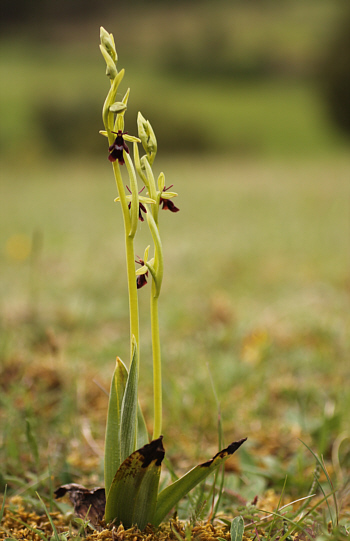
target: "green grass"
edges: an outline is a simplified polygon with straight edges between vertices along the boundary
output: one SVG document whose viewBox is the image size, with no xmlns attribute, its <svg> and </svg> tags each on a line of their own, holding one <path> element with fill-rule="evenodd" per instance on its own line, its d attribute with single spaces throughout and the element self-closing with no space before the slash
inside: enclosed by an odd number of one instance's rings
<svg viewBox="0 0 350 541">
<path fill-rule="evenodd" d="M 237 163 L 222 159 L 216 164 L 206 159 L 194 161 L 176 159 L 163 162 L 167 183 L 174 183 L 181 211 L 178 215 L 162 214 L 166 272 L 161 303 L 166 421 L 165 430 L 201 444 L 196 449 L 204 458 L 206 444 L 215 445 L 216 413 L 207 368 L 209 364 L 222 404 L 227 437 L 248 435 L 254 441 L 254 426 L 268 420 L 267 432 L 278 423 L 286 436 L 294 426 L 309 436 L 315 434 L 314 444 L 329 453 L 332 440 L 325 444 L 320 433 L 326 420 L 325 405 L 332 411 L 333 434 L 349 428 L 345 411 L 350 402 L 347 390 L 340 385 L 348 373 L 346 358 L 349 337 L 348 296 L 347 214 L 349 161 L 344 157 L 336 161 Z M 116 355 L 126 358 L 128 344 L 124 257 L 120 230 L 121 218 L 114 200 L 115 190 L 107 163 L 68 163 L 24 171 L 9 170 L 5 187 L 6 208 L 1 217 L 1 236 L 3 277 L 1 288 L 4 335 L 2 344 L 5 364 L 18 358 L 24 365 L 50 358 L 49 364 L 77 374 L 85 366 L 89 378 L 95 377 L 106 384 Z M 150 344 L 146 321 L 142 341 L 146 409 L 150 395 Z M 30 245 L 32 234 L 42 237 L 41 246 L 32 257 L 26 257 L 26 240 Z M 142 254 L 148 240 L 140 230 L 136 252 Z M 148 291 L 140 290 L 141 314 L 147 311 Z M 21 235 L 25 248 L 17 248 L 15 235 Z M 96 427 L 99 439 L 103 437 L 102 425 Z M 59 352 L 50 344 L 50 331 Z M 208 403 L 212 408 L 211 416 L 206 413 Z M 179 445 L 175 437 L 169 445 Z"/>
</svg>

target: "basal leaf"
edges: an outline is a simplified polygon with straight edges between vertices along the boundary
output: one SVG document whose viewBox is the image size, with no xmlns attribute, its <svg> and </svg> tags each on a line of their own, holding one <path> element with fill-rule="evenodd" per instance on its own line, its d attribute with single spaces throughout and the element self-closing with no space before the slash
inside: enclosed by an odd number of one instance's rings
<svg viewBox="0 0 350 541">
<path fill-rule="evenodd" d="M 138 401 L 137 392 L 138 380 L 137 357 L 137 350 L 136 341 L 133 339 L 133 350 L 132 359 L 129 372 L 122 403 L 121 413 L 120 434 L 121 462 L 122 462 L 136 450 L 137 432 L 137 413 Z"/>
<path fill-rule="evenodd" d="M 219 452 L 209 461 L 197 466 L 159 493 L 157 503 L 156 509 L 152 524 L 158 526 L 172 508 L 191 490 L 199 483 L 203 480 L 219 466 L 225 462 L 246 440 L 245 438 L 230 444 L 227 448 Z"/>
<path fill-rule="evenodd" d="M 128 371 L 121 359 L 117 357 L 116 364 L 111 383 L 108 408 L 105 443 L 104 472 L 106 492 L 107 494 L 115 474 L 121 463 L 121 452 L 120 435 L 121 415 L 122 403 L 128 376 Z"/>
<path fill-rule="evenodd" d="M 107 498 L 105 513 L 105 519 L 107 524 L 113 521 L 117 524 L 122 521 L 125 529 L 137 524 L 139 529 L 144 529 L 148 522 L 152 522 L 156 506 L 161 464 L 164 457 L 164 449 L 162 443 L 162 436 L 131 454 L 121 465 L 116 474 L 109 491 Z"/>
<path fill-rule="evenodd" d="M 244 521 L 242 516 L 237 516 L 232 520 L 230 529 L 231 541 L 242 541 L 243 537 L 244 529 Z"/>
</svg>

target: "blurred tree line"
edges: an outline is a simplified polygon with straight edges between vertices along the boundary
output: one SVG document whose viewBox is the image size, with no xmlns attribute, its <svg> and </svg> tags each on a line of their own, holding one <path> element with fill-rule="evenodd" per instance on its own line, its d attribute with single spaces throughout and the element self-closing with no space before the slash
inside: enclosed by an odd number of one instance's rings
<svg viewBox="0 0 350 541">
<path fill-rule="evenodd" d="M 321 85 L 325 100 L 330 116 L 343 133 L 350 137 L 350 5 L 348 4 L 339 20 L 326 53 L 321 63 L 319 73 Z"/>
<path fill-rule="evenodd" d="M 329 31 L 325 32 L 326 14 L 319 24 L 313 18 L 313 12 L 302 11 L 315 0 L 303 0 L 304 6 L 294 0 L 285 0 L 277 5 L 275 0 L 191 0 L 177 0 L 176 5 L 169 0 L 133 0 L 132 4 L 118 0 L 73 0 L 17 0 L 1 0 L 1 12 L 0 23 L 3 40 L 8 36 L 12 41 L 25 36 L 36 43 L 65 42 L 71 39 L 75 47 L 77 39 L 84 36 L 85 25 L 90 23 L 95 26 L 97 21 L 110 20 L 118 29 L 118 44 L 129 43 L 123 50 L 123 61 L 126 66 L 127 54 L 141 62 L 153 62 L 152 68 L 172 77 L 198 81 L 215 80 L 227 84 L 241 81 L 252 83 L 264 80 L 312 80 L 322 97 L 329 116 L 344 134 L 350 136 L 350 8 L 348 0 L 337 2 L 337 15 Z M 84 98 L 79 95 L 79 108 L 76 101 L 41 99 L 32 104 L 34 121 L 39 126 L 49 150 L 60 153 L 100 149 L 93 136 L 100 127 L 100 104 L 92 89 Z M 187 125 L 175 112 L 171 119 L 172 129 L 164 125 L 161 104 L 157 103 L 150 116 L 160 127 L 157 132 L 165 149 L 207 150 L 211 144 L 199 125 Z M 94 133 L 90 140 L 87 134 L 80 150 L 78 141 L 74 138 L 77 127 L 82 134 Z M 316 0 L 325 7 L 334 0 Z"/>
</svg>

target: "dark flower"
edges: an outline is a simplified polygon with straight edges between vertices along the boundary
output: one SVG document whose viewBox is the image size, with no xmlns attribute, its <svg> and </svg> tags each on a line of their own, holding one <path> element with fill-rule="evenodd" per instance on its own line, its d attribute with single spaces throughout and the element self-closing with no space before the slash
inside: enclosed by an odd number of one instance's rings
<svg viewBox="0 0 350 541">
<path fill-rule="evenodd" d="M 137 285 L 137 289 L 139 289 L 143 287 L 143 286 L 147 284 L 148 270 L 143 273 L 144 274 L 137 275 L 136 281 Z M 137 257 L 138 259 L 134 261 L 142 266 L 144 266 L 145 265 L 144 260 L 142 260 L 138 255 Z"/>
<path fill-rule="evenodd" d="M 146 277 L 148 273 L 147 274 L 139 275 L 137 277 L 136 281 L 137 285 L 137 289 L 139 289 L 143 287 L 143 286 L 147 284 L 147 280 Z"/>
<path fill-rule="evenodd" d="M 160 196 L 160 200 L 159 202 L 160 206 L 162 203 L 162 209 L 165 210 L 169 210 L 172 212 L 178 212 L 180 209 L 177 207 L 175 205 L 170 199 L 171 198 L 177 195 L 177 194 L 170 192 L 171 193 L 167 193 L 165 197 Z M 164 187 L 162 193 L 163 193 L 170 189 L 173 185 L 172 185 L 168 187 L 169 188 Z"/>
<path fill-rule="evenodd" d="M 172 212 L 178 212 L 180 209 L 177 207 L 175 205 L 171 200 L 161 198 L 160 200 L 160 204 L 162 204 L 162 209 L 165 210 L 169 210 Z"/>
<path fill-rule="evenodd" d="M 113 144 L 109 146 L 109 151 L 110 153 L 108 157 L 109 161 L 113 162 L 117 160 L 121 166 L 125 163 L 123 155 L 123 150 L 125 150 L 125 152 L 129 153 L 129 150 L 123 138 L 123 135 L 127 132 L 123 132 L 120 130 L 117 132 L 113 132 L 111 133 L 116 133 L 117 136 Z"/>
<path fill-rule="evenodd" d="M 144 218 L 142 214 L 142 212 L 147 213 L 147 211 L 143 204 L 140 201 L 139 203 L 139 217 L 138 217 L 141 222 L 144 222 Z M 128 205 L 129 210 L 131 207 L 131 201 Z"/>
</svg>

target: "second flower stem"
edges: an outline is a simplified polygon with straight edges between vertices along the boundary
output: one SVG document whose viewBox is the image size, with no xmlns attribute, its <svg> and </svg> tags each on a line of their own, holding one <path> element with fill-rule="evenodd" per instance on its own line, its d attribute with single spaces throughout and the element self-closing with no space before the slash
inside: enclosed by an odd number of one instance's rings
<svg viewBox="0 0 350 541">
<path fill-rule="evenodd" d="M 155 284 L 152 280 L 151 305 L 151 318 L 153 361 L 153 380 L 154 402 L 154 420 L 153 439 L 157 438 L 161 435 L 162 429 L 162 387 L 161 364 L 160 338 L 159 333 L 158 299 Z"/>
</svg>

